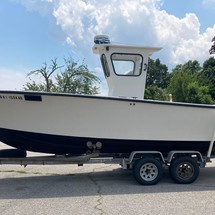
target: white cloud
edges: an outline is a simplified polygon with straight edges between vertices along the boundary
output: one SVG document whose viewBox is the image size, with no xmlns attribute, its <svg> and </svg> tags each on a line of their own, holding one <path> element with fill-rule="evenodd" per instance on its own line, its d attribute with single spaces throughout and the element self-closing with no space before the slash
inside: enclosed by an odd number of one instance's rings
<svg viewBox="0 0 215 215">
<path fill-rule="evenodd" d="M 32 8 L 39 11 L 51 11 L 52 16 L 56 19 L 56 24 L 60 26 L 63 32 L 66 36 L 65 41 L 77 52 L 80 57 L 86 58 L 86 64 L 94 63 L 92 59 L 91 47 L 93 44 L 93 37 L 97 34 L 108 34 L 113 41 L 125 43 L 158 46 L 162 46 L 163 48 L 159 55 L 163 63 L 173 65 L 191 60 L 197 60 L 201 63 L 209 57 L 208 51 L 211 45 L 211 40 L 215 33 L 215 25 L 208 28 L 205 32 L 201 33 L 200 30 L 201 23 L 196 15 L 192 13 L 187 13 L 184 18 L 179 18 L 160 9 L 162 2 L 161 0 L 88 0 L 28 0 L 30 1 L 20 0 L 28 9 Z M 203 0 L 204 6 L 208 6 L 215 5 L 215 0 Z"/>
<path fill-rule="evenodd" d="M 215 25 L 207 29 L 204 33 L 200 33 L 200 23 L 198 17 L 192 13 L 188 13 L 181 19 L 173 15 L 168 14 L 166 11 L 160 10 L 161 1 L 151 0 L 118 0 L 100 1 L 90 0 L 86 2 L 81 0 L 77 1 L 73 1 L 61 0 L 53 13 L 58 23 L 67 34 L 69 39 L 69 44 L 76 45 L 86 50 L 92 42 L 94 35 L 104 33 L 108 34 L 115 40 L 119 42 L 135 43 L 159 46 L 163 46 L 164 58 L 164 63 L 173 64 L 183 63 L 191 59 L 195 59 L 201 62 L 201 63 L 209 57 L 208 51 L 211 44 L 211 38 L 213 37 L 215 30 Z M 84 45 L 83 39 L 85 39 L 86 44 Z M 84 52 L 88 55 L 90 53 Z"/>
<path fill-rule="evenodd" d="M 66 43 L 70 45 L 71 46 L 75 46 L 73 47 L 77 46 L 75 44 L 70 37 L 67 37 L 66 39 Z"/>
<path fill-rule="evenodd" d="M 55 6 L 55 2 L 58 2 L 55 0 L 13 0 L 11 1 L 18 2 L 19 2 L 26 7 L 26 9 L 30 11 L 34 11 L 39 12 L 42 16 L 51 15 L 54 7 Z"/>
<path fill-rule="evenodd" d="M 109 33 L 113 33 L 119 30 L 120 32 L 124 31 L 124 27 L 128 28 L 134 26 L 138 26 L 140 27 L 149 22 L 149 18 L 151 13 L 156 9 L 156 5 L 158 1 L 154 0 L 135 0 L 137 1 L 129 0 L 108 0 L 100 1 L 90 0 L 86 2 L 82 0 L 60 0 L 58 5 L 55 9 L 53 13 L 57 21 L 57 24 L 61 26 L 63 30 L 67 32 L 71 39 L 78 41 L 84 38 L 89 38 L 97 34 L 100 34 L 105 32 Z M 140 29 L 136 29 L 136 33 Z"/>
<path fill-rule="evenodd" d="M 158 35 L 158 41 L 164 48 L 167 56 L 170 61 L 174 64 L 184 63 L 189 60 L 197 60 L 201 62 L 205 61 L 209 56 L 209 52 L 208 51 L 211 45 L 211 40 L 215 32 L 215 25 L 211 28 L 207 28 L 204 33 L 200 33 L 200 23 L 196 15 L 192 13 L 186 14 L 184 18 L 180 19 L 172 15 L 167 14 L 165 11 L 161 11 L 156 17 L 155 22 L 156 35 Z"/>
</svg>

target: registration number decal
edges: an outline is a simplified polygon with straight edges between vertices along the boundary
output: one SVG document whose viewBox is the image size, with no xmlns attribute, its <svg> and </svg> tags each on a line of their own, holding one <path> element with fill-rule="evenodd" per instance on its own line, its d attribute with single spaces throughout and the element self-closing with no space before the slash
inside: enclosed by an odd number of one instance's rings
<svg viewBox="0 0 215 215">
<path fill-rule="evenodd" d="M 23 100 L 23 97 L 22 96 L 12 95 L 0 95 L 0 99 L 4 99 L 13 100 Z"/>
</svg>

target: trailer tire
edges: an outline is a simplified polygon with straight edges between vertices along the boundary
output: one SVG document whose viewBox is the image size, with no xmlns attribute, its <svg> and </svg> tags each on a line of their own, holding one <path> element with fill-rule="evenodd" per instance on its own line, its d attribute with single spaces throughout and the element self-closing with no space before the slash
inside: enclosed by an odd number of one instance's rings
<svg viewBox="0 0 215 215">
<path fill-rule="evenodd" d="M 133 173 L 134 177 L 139 184 L 144 185 L 154 185 L 158 183 L 161 179 L 162 178 L 163 170 L 161 162 L 154 158 L 145 158 L 137 160 L 133 168 Z"/>
<path fill-rule="evenodd" d="M 200 170 L 198 163 L 193 158 L 189 157 L 180 157 L 176 159 L 171 163 L 169 171 L 170 175 L 174 182 L 178 183 L 179 184 L 188 184 L 192 183 L 198 178 Z"/>
</svg>

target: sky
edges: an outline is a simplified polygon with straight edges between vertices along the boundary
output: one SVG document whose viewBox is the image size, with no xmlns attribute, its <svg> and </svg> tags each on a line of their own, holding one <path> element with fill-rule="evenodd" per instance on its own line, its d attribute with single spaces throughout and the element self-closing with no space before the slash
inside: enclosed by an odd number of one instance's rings
<svg viewBox="0 0 215 215">
<path fill-rule="evenodd" d="M 170 71 L 175 65 L 185 63 L 189 60 L 198 60 L 201 64 L 210 57 L 208 50 L 212 45 L 211 41 L 215 34 L 215 0 L 0 0 L 0 90 L 22 90 L 25 83 L 30 80 L 25 76 L 31 71 L 41 68 L 44 63 L 50 64 L 51 59 L 57 58 L 60 65 L 64 57 L 71 57 L 75 60 L 80 62 L 84 61 L 92 71 L 96 71 L 101 80 L 101 93 L 105 93 L 107 89 L 101 68 L 98 56 L 92 54 L 93 39 L 95 35 L 102 34 L 109 35 L 111 40 L 116 43 L 123 43 L 139 45 L 162 47 L 161 51 L 155 54 L 152 58 L 160 58 L 162 64 L 166 64 Z"/>
</svg>

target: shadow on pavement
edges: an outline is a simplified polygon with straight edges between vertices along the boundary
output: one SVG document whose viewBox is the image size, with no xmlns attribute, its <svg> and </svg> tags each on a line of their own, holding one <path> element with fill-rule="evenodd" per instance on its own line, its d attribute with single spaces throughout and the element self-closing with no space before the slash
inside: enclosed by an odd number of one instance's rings
<svg viewBox="0 0 215 215">
<path fill-rule="evenodd" d="M 26 175 L 21 173 L 13 177 L 0 179 L 0 199 L 23 199 L 48 198 L 69 197 L 92 196 L 100 194 L 105 195 L 122 195 L 144 193 L 148 194 L 153 193 L 185 192 L 198 192 L 215 190 L 215 167 L 208 167 L 201 170 L 199 178 L 195 183 L 187 185 L 182 185 L 174 184 L 167 173 L 165 173 L 163 178 L 159 184 L 152 186 L 140 186 L 134 179 L 131 171 L 121 169 L 121 168 L 108 171 L 93 172 L 87 173 L 65 174 L 60 175 L 50 174 L 45 175 L 43 174 Z"/>
</svg>

